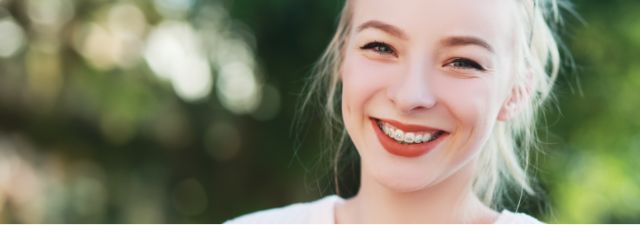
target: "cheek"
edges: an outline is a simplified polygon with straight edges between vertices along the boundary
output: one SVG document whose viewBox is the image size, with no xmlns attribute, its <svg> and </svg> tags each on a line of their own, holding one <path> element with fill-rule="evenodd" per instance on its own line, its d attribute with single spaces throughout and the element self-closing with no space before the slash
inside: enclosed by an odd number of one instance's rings
<svg viewBox="0 0 640 225">
<path fill-rule="evenodd" d="M 345 114 L 361 114 L 366 111 L 367 107 L 370 107 L 370 103 L 375 96 L 384 94 L 389 81 L 392 76 L 394 68 L 390 65 L 384 65 L 353 54 L 348 54 L 341 68 L 341 75 L 343 88 L 342 93 L 343 109 Z"/>
<path fill-rule="evenodd" d="M 468 79 L 461 79 L 445 77 L 440 79 L 436 88 L 442 103 L 446 105 L 452 115 L 454 116 L 460 127 L 466 130 L 483 130 L 490 129 L 492 124 L 495 122 L 500 105 L 497 100 L 498 86 L 494 80 L 482 78 Z"/>
</svg>

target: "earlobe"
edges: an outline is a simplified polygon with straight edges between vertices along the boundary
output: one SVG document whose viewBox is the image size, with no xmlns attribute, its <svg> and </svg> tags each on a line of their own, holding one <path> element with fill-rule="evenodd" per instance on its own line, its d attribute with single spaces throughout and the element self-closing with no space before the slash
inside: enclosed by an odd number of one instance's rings
<svg viewBox="0 0 640 225">
<path fill-rule="evenodd" d="M 511 119 L 516 112 L 516 108 L 514 103 L 511 101 L 511 97 L 508 101 L 503 104 L 498 115 L 498 118 L 496 118 L 500 121 L 507 121 Z"/>
<path fill-rule="evenodd" d="M 519 82 L 512 86 L 511 93 L 507 100 L 503 104 L 498 115 L 498 121 L 506 121 L 510 120 L 516 116 L 521 110 L 527 106 L 531 100 L 531 94 L 534 83 L 533 71 L 528 71 L 525 77 L 524 82 Z"/>
<path fill-rule="evenodd" d="M 497 119 L 500 121 L 506 121 L 510 120 L 517 115 L 522 108 L 528 103 L 530 96 L 530 87 L 526 85 L 515 85 L 512 89 L 510 97 L 504 102 L 501 108 Z"/>
</svg>

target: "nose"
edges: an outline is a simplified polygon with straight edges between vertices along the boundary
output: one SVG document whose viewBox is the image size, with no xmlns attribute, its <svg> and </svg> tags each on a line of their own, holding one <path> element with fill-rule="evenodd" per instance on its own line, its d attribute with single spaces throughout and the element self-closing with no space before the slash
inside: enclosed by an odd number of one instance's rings
<svg viewBox="0 0 640 225">
<path fill-rule="evenodd" d="M 431 76 L 427 63 L 412 63 L 406 73 L 397 75 L 400 79 L 389 87 L 387 93 L 389 98 L 396 107 L 404 113 L 414 113 L 426 110 L 432 108 L 436 105 L 436 98 L 433 93 L 432 84 L 429 80 Z"/>
</svg>

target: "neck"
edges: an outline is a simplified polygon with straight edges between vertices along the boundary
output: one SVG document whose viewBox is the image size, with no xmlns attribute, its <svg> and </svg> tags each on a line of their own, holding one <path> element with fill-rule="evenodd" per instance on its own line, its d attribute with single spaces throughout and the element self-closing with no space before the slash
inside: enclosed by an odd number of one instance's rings
<svg viewBox="0 0 640 225">
<path fill-rule="evenodd" d="M 366 174 L 362 174 L 360 190 L 357 195 L 337 207 L 336 218 L 338 223 L 492 223 L 497 217 L 497 213 L 482 203 L 472 191 L 473 173 L 472 163 L 439 183 L 417 191 L 409 192 L 398 192 L 382 185 Z"/>
</svg>

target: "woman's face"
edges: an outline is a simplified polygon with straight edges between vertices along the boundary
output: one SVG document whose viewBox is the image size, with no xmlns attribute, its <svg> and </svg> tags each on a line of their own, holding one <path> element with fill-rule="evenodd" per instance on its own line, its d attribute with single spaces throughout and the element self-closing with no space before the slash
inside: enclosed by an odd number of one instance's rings
<svg viewBox="0 0 640 225">
<path fill-rule="evenodd" d="M 342 104 L 343 117 L 346 128 L 362 159 L 362 176 L 368 176 L 387 187 L 404 192 L 419 190 L 436 184 L 470 166 L 488 139 L 497 121 L 508 117 L 513 72 L 514 20 L 515 3 L 511 0 L 402 0 L 398 1 L 380 0 L 352 0 L 352 27 L 344 51 L 345 57 L 340 69 L 340 75 L 343 83 Z"/>
</svg>

